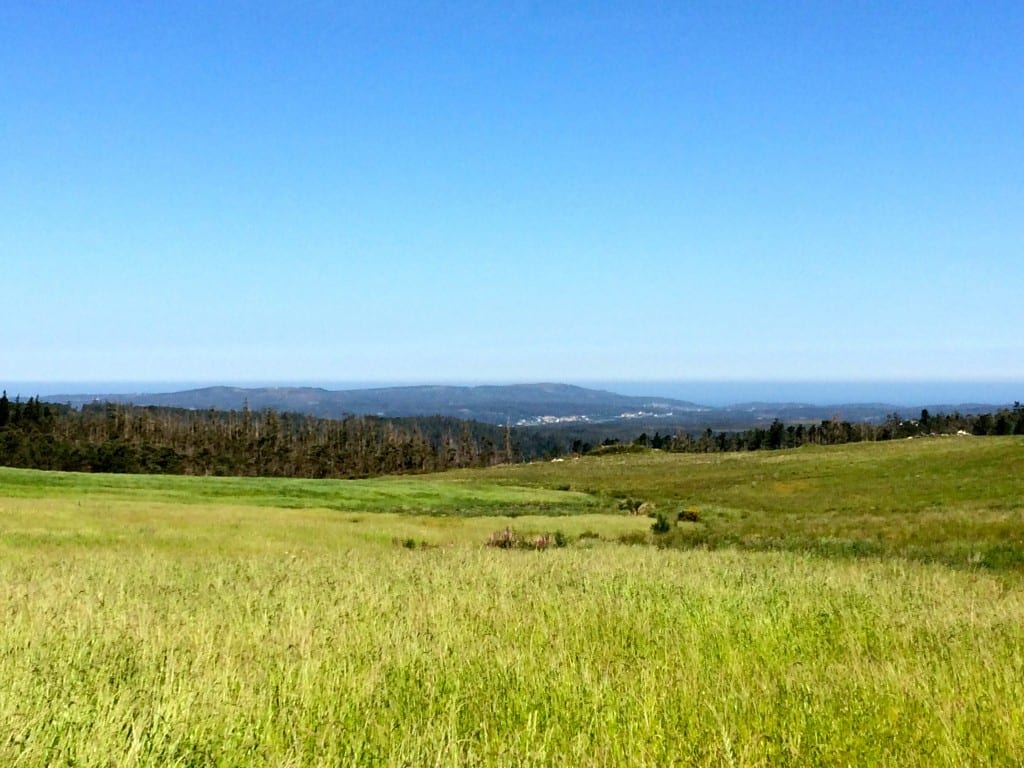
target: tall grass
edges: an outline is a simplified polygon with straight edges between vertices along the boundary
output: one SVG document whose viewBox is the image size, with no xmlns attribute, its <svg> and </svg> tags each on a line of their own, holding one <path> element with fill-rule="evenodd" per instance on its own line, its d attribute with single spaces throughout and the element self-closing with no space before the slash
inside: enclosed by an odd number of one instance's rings
<svg viewBox="0 0 1024 768">
<path fill-rule="evenodd" d="M 1021 533 L 1020 441 L 947 441 L 730 458 L 647 455 L 497 470 L 357 483 L 84 476 L 0 471 L 0 766 L 669 765 L 1021 765 L 1024 761 L 1024 595 L 1015 564 L 961 563 L 972 547 L 1001 538 L 1011 554 Z M 663 511 L 678 503 L 699 508 L 699 518 L 658 539 L 646 518 L 611 512 L 623 495 L 652 501 Z M 561 532 L 570 546 L 539 551 L 486 548 L 487 536 L 508 525 L 525 536 Z M 690 549 L 623 545 L 676 538 Z"/>
<path fill-rule="evenodd" d="M 473 542 L 480 521 L 449 520 L 449 545 L 410 550 L 357 534 L 361 526 L 378 526 L 383 536 L 400 530 L 400 517 L 322 525 L 319 537 L 309 536 L 320 512 L 259 510 L 273 521 L 266 539 L 243 521 L 236 537 L 195 538 L 181 520 L 167 528 L 158 508 L 148 514 L 149 532 L 119 538 L 127 510 L 110 517 L 108 534 L 55 543 L 10 539 L 0 547 L 0 763 L 7 765 L 562 765 L 779 764 L 1011 765 L 1023 760 L 1024 596 L 994 577 L 923 565 L 875 560 L 833 562 L 795 553 L 679 552 L 603 542 L 544 552 L 498 551 Z M 235 508 L 213 530 L 231 528 Z M 286 523 L 301 515 L 292 539 Z"/>
</svg>

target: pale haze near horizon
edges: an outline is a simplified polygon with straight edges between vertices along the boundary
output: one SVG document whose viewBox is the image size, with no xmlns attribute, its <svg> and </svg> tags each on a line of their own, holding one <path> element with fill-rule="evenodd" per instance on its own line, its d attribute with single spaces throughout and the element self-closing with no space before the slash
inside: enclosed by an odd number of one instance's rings
<svg viewBox="0 0 1024 768">
<path fill-rule="evenodd" d="M 459 4 L 46 4 L 9 1 L 0 8 L 0 230 L 4 288 L 1 381 L 393 381 L 874 380 L 1024 382 L 1024 307 L 1017 297 L 1024 282 L 1024 5 L 943 3 L 918 6 L 632 3 L 468 8 Z"/>
</svg>

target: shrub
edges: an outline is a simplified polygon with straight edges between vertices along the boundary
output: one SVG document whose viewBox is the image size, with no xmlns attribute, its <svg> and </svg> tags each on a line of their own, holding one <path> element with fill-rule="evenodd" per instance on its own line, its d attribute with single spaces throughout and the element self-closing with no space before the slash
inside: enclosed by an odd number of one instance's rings
<svg viewBox="0 0 1024 768">
<path fill-rule="evenodd" d="M 628 497 L 620 501 L 619 506 L 619 510 L 627 511 L 634 515 L 638 515 L 649 514 L 654 507 L 654 505 L 641 499 Z"/>
<path fill-rule="evenodd" d="M 504 529 L 493 533 L 486 542 L 486 546 L 504 549 L 524 549 L 540 551 L 545 550 L 554 543 L 555 546 L 564 546 L 566 542 L 564 535 L 556 534 L 554 538 L 548 534 L 539 534 L 530 537 L 526 537 L 513 531 L 508 526 Z M 557 543 L 560 535 L 562 543 Z"/>
<path fill-rule="evenodd" d="M 677 522 L 700 522 L 700 515 L 699 510 L 695 507 L 689 507 L 678 512 L 677 518 Z"/>
<path fill-rule="evenodd" d="M 508 526 L 504 529 L 491 534 L 486 543 L 487 546 L 505 549 L 510 549 L 520 545 L 521 539 L 517 534 L 513 533 Z"/>
</svg>

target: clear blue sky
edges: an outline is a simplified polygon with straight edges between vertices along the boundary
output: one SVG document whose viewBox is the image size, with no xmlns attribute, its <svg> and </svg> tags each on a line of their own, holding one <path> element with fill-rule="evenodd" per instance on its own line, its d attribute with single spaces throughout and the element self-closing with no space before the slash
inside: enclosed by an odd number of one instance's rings
<svg viewBox="0 0 1024 768">
<path fill-rule="evenodd" d="M 657 379 L 1024 379 L 1024 2 L 561 3 L 217 2 L 5 2 L 0 5 L 0 225 L 2 381 L 485 381 Z"/>
</svg>

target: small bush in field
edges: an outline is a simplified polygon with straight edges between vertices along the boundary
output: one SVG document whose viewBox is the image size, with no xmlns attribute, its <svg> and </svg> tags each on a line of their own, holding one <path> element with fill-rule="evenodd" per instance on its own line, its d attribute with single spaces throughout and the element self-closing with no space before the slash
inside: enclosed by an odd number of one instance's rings
<svg viewBox="0 0 1024 768">
<path fill-rule="evenodd" d="M 540 534 L 530 537 L 526 537 L 507 528 L 491 534 L 486 543 L 487 546 L 503 549 L 513 549 L 544 550 L 552 546 L 565 546 L 564 542 L 560 545 L 557 540 L 560 535 L 563 542 L 565 541 L 564 535 L 556 534 L 554 538 L 548 534 Z"/>
<path fill-rule="evenodd" d="M 667 533 L 672 528 L 668 520 L 663 513 L 659 512 L 655 514 L 655 521 L 651 527 L 652 532 L 659 534 Z"/>
<path fill-rule="evenodd" d="M 677 518 L 677 522 L 700 522 L 700 511 L 695 507 L 689 507 L 678 512 Z"/>
<path fill-rule="evenodd" d="M 521 545 L 522 538 L 516 534 L 508 527 L 491 534 L 486 543 L 487 546 L 492 547 L 506 549 L 516 548 Z"/>
</svg>

